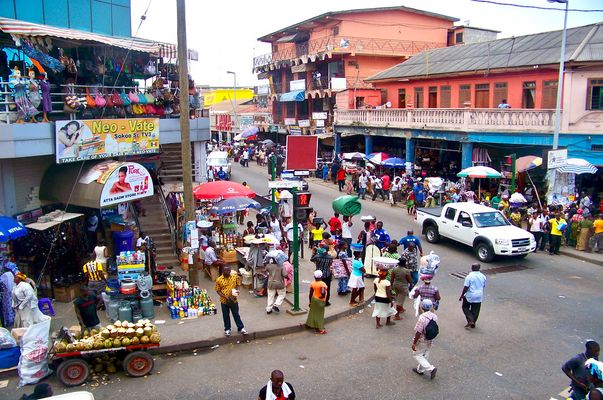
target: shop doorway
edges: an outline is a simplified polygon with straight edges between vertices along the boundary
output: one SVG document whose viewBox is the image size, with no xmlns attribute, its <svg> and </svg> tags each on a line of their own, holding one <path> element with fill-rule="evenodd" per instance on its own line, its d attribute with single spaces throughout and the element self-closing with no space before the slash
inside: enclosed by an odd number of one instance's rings
<svg viewBox="0 0 603 400">
<path fill-rule="evenodd" d="M 490 108 L 489 99 L 489 84 L 475 84 L 475 108 Z"/>
<path fill-rule="evenodd" d="M 437 87 L 433 86 L 435 87 L 429 87 L 428 100 L 428 108 L 437 108 Z"/>
</svg>

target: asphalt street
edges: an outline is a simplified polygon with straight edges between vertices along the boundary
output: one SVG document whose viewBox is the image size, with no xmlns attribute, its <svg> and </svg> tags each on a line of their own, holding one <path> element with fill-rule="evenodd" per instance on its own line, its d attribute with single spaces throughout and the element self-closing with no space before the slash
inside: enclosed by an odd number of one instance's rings
<svg viewBox="0 0 603 400">
<path fill-rule="evenodd" d="M 392 327 L 375 330 L 370 307 L 360 314 L 327 325 L 328 335 L 318 336 L 309 331 L 292 335 L 222 347 L 206 352 L 191 352 L 157 357 L 154 375 L 137 379 L 114 375 L 109 380 L 90 383 L 80 389 L 91 390 L 101 399 L 125 396 L 131 399 L 252 399 L 266 382 L 272 369 L 282 369 L 298 394 L 298 398 L 337 399 L 561 399 L 558 394 L 567 387 L 568 380 L 560 369 L 561 363 L 583 350 L 584 340 L 591 338 L 602 341 L 603 321 L 602 295 L 603 267 L 566 257 L 532 254 L 524 259 L 500 259 L 483 266 L 489 280 L 477 329 L 464 330 L 465 322 L 458 299 L 463 286 L 462 273 L 468 272 L 475 259 L 470 249 L 450 241 L 433 245 L 423 242 L 424 252 L 434 250 L 443 260 L 434 282 L 442 296 L 439 318 L 440 334 L 435 342 L 431 358 L 439 371 L 433 382 L 410 371 L 415 365 L 410 348 L 415 318 L 412 312 Z M 363 214 L 371 214 L 383 221 L 392 238 L 401 238 L 411 226 L 418 235 L 420 230 L 404 210 L 381 202 L 363 201 Z M 328 218 L 332 215 L 331 201 L 340 194 L 336 187 L 310 181 L 312 205 L 322 217 Z M 238 165 L 233 168 L 233 180 L 246 182 L 259 194 L 268 193 L 266 168 L 242 168 Z M 24 391 L 14 391 L 16 380 L 11 377 L 8 388 L 0 390 L 0 398 L 18 398 Z M 64 390 L 54 377 L 49 382 L 60 392 Z M 361 229 L 358 220 L 354 234 Z"/>
</svg>

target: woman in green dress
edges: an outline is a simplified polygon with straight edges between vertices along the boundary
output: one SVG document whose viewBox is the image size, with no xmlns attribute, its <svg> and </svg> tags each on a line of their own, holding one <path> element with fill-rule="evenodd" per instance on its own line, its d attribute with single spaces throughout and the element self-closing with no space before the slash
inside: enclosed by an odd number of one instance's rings
<svg viewBox="0 0 603 400">
<path fill-rule="evenodd" d="M 309 294 L 309 311 L 306 323 L 306 326 L 315 329 L 316 333 L 321 334 L 326 334 L 327 332 L 324 328 L 324 315 L 326 303 L 327 286 L 325 282 L 322 281 L 322 271 L 316 270 L 314 273 L 315 281 L 311 283 Z"/>
</svg>

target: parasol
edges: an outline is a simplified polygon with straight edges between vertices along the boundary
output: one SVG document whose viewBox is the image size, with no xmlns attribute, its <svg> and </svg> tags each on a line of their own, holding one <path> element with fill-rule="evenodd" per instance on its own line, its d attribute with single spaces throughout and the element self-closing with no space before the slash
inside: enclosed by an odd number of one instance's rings
<svg viewBox="0 0 603 400">
<path fill-rule="evenodd" d="M 27 230 L 20 222 L 13 218 L 6 216 L 0 216 L 0 242 L 7 242 L 10 240 L 16 239 L 27 235 Z"/>
<path fill-rule="evenodd" d="M 405 160 L 397 157 L 391 157 L 393 158 L 388 158 L 383 161 L 382 161 L 381 165 L 385 167 L 392 168 L 405 168 L 406 165 Z"/>
<path fill-rule="evenodd" d="M 469 167 L 462 170 L 456 175 L 459 177 L 480 178 L 478 185 L 478 196 L 481 197 L 481 178 L 501 178 L 502 174 L 492 168 L 485 166 L 472 166 L 474 167 Z"/>
<path fill-rule="evenodd" d="M 241 137 L 245 139 L 254 136 L 259 132 L 259 128 L 255 126 L 250 126 L 246 128 L 241 132 Z"/>
<path fill-rule="evenodd" d="M 597 167 L 592 164 L 584 159 L 574 158 L 568 158 L 563 166 L 556 168 L 557 172 L 564 173 L 585 174 L 583 173 L 593 174 L 597 172 Z"/>
<path fill-rule="evenodd" d="M 365 158 L 365 154 L 364 153 L 356 152 L 351 152 L 349 153 L 343 153 L 343 159 L 346 160 L 361 160 Z"/>
<path fill-rule="evenodd" d="M 210 212 L 213 214 L 221 215 L 245 210 L 249 208 L 253 208 L 257 209 L 261 208 L 261 204 L 256 201 L 247 197 L 231 197 L 233 198 L 228 198 L 221 201 L 211 207 Z"/>
<path fill-rule="evenodd" d="M 216 181 L 212 182 L 206 182 L 194 188 L 193 193 L 196 199 L 223 199 L 235 197 L 247 197 L 251 198 L 255 197 L 255 192 L 245 186 L 235 182 L 229 181 Z"/>
<path fill-rule="evenodd" d="M 375 153 L 373 153 L 366 157 L 368 161 L 381 166 L 382 162 L 389 158 L 389 155 L 385 153 L 379 152 Z"/>
<path fill-rule="evenodd" d="M 537 167 L 541 166 L 544 160 L 540 157 L 529 155 L 528 156 L 524 156 L 516 159 L 515 164 L 516 172 L 520 173 L 522 172 L 526 172 Z"/>
</svg>

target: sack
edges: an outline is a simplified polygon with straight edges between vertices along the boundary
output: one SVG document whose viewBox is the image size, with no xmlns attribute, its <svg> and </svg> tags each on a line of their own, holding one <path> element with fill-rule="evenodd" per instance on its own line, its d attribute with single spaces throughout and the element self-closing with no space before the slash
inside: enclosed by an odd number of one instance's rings
<svg viewBox="0 0 603 400">
<path fill-rule="evenodd" d="M 50 346 L 49 332 L 50 330 L 51 318 L 43 315 L 40 322 L 29 327 L 21 339 L 21 355 L 18 367 L 19 378 L 18 388 L 29 384 L 35 384 L 47 376 L 50 372 L 48 366 L 48 353 Z"/>
<path fill-rule="evenodd" d="M 0 349 L 5 349 L 12 348 L 17 346 L 17 344 L 15 340 L 7 329 L 0 327 Z"/>
<path fill-rule="evenodd" d="M 438 336 L 439 332 L 439 327 L 437 323 L 434 319 L 431 319 L 425 328 L 425 338 L 428 340 L 432 340 L 434 339 Z"/>
</svg>

